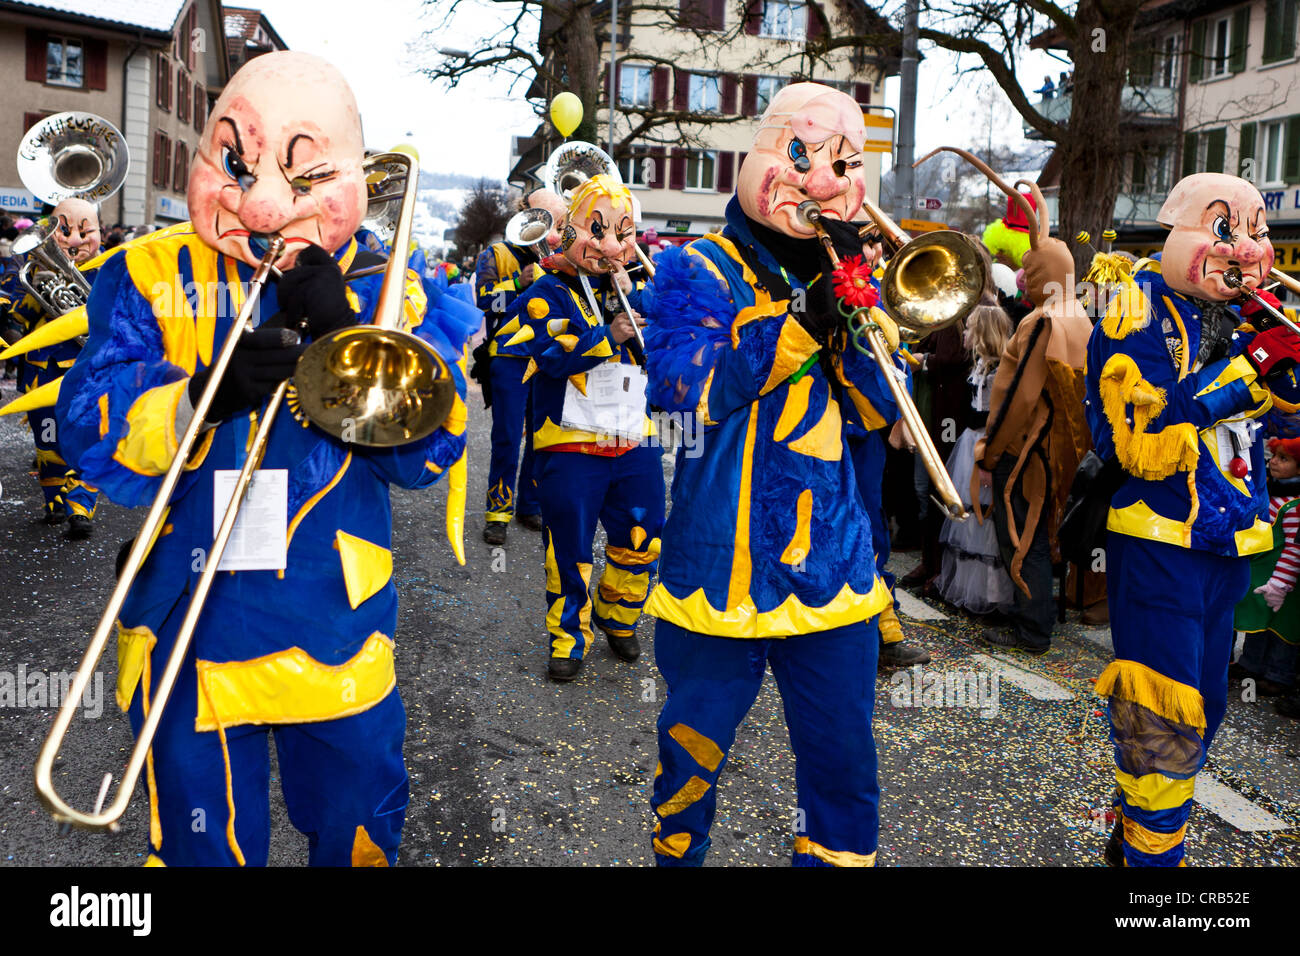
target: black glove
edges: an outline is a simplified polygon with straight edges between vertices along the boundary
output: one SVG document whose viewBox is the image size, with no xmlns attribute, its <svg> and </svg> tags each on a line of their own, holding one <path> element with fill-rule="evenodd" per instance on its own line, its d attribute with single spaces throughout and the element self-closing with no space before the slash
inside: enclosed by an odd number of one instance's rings
<svg viewBox="0 0 1300 956">
<path fill-rule="evenodd" d="M 256 406 L 282 382 L 293 375 L 298 360 L 305 348 L 296 332 L 285 328 L 264 326 L 243 334 L 233 353 L 225 375 L 219 385 L 205 420 L 214 424 L 230 419 L 236 412 Z M 209 378 L 211 369 L 204 369 L 191 376 L 188 392 L 191 403 L 195 406 Z"/>
<path fill-rule="evenodd" d="M 280 277 L 277 284 L 277 298 L 284 325 L 316 340 L 338 329 L 356 323 L 357 316 L 348 303 L 344 278 L 337 264 L 330 255 L 318 246 L 308 245 L 298 256 L 294 266 Z"/>
</svg>

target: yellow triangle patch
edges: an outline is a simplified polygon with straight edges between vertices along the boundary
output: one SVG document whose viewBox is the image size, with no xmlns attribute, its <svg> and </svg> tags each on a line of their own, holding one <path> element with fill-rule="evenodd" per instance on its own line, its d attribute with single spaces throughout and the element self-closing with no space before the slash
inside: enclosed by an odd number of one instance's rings
<svg viewBox="0 0 1300 956">
<path fill-rule="evenodd" d="M 355 610 L 359 605 L 382 589 L 392 576 L 392 556 L 391 551 L 338 529 L 336 533 L 336 545 L 339 552 L 350 606 Z"/>
</svg>

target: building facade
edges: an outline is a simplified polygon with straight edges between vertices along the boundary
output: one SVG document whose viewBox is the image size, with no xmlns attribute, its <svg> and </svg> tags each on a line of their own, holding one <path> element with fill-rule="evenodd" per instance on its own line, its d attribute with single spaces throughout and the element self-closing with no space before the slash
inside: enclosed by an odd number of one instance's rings
<svg viewBox="0 0 1300 956">
<path fill-rule="evenodd" d="M 210 106 L 229 77 L 222 6 L 217 0 L 134 0 L 99 5 L 50 0 L 46 2 L 0 2 L 0 86 L 7 91 L 0 105 L 0 142 L 17 146 L 25 131 L 46 115 L 71 110 L 91 112 L 109 121 L 124 134 L 131 155 L 125 186 L 101 205 L 103 224 L 162 226 L 188 219 L 186 196 L 189 171 Z M 39 211 L 39 205 L 19 179 L 15 151 L 0 152 L 0 200 L 7 211 Z"/>
<path fill-rule="evenodd" d="M 692 27 L 674 25 L 657 12 L 634 7 L 619 31 L 618 63 L 611 83 L 608 30 L 602 44 L 604 97 L 596 119 L 603 149 L 609 150 L 609 102 L 614 97 L 613 153 L 621 174 L 642 209 L 641 229 L 655 229 L 664 241 L 686 241 L 722 227 L 724 209 L 735 188 L 737 172 L 770 99 L 784 84 L 809 79 L 842 89 L 868 110 L 882 105 L 884 76 L 897 72 L 897 53 L 845 47 L 824 58 L 808 56 L 806 50 L 829 30 L 839 34 L 862 32 L 850 19 L 870 16 L 873 31 L 895 35 L 865 4 L 795 0 L 680 0 L 679 16 Z M 562 139 L 547 125 L 518 145 L 511 181 L 525 188 L 529 170 L 545 160 Z M 868 152 L 863 159 L 870 198 L 878 198 L 881 152 Z M 528 96 L 547 102 L 560 91 L 535 82 Z M 667 117 L 670 121 L 636 134 L 649 116 Z"/>
</svg>

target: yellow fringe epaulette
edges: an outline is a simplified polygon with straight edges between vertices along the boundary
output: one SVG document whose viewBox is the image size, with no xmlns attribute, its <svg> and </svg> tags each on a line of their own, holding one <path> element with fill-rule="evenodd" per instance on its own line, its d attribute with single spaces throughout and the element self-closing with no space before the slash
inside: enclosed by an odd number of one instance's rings
<svg viewBox="0 0 1300 956">
<path fill-rule="evenodd" d="M 1195 426 L 1190 423 L 1172 424 L 1155 433 L 1146 433 L 1147 425 L 1162 412 L 1166 405 L 1165 393 L 1142 378 L 1136 362 L 1129 356 L 1121 353 L 1112 356 L 1101 371 L 1098 386 L 1104 412 L 1111 426 L 1117 459 L 1127 472 L 1145 480 L 1159 481 L 1177 472 L 1194 470 L 1199 456 L 1198 436 Z M 1132 419 L 1126 412 L 1132 405 Z"/>
<path fill-rule="evenodd" d="M 1097 680 L 1095 692 L 1104 697 L 1112 696 L 1138 704 L 1166 719 L 1202 730 L 1206 727 L 1203 696 L 1196 688 L 1176 681 L 1136 661 L 1117 658 L 1110 663 Z"/>
<path fill-rule="evenodd" d="M 1148 325 L 1152 314 L 1149 302 L 1139 286 L 1128 273 L 1123 273 L 1112 284 L 1118 287 L 1109 302 L 1106 313 L 1101 322 L 1103 331 L 1110 339 L 1122 339 Z"/>
<path fill-rule="evenodd" d="M 1094 255 L 1089 271 L 1084 277 L 1084 281 L 1090 283 L 1098 283 L 1106 285 L 1118 284 L 1131 275 L 1133 262 L 1125 256 L 1114 253 L 1103 253 L 1099 252 Z"/>
</svg>

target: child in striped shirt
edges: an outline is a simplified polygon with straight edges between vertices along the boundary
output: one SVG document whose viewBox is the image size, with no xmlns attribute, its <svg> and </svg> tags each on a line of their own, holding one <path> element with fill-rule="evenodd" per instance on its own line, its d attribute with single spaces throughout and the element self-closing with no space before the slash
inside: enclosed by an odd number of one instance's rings
<svg viewBox="0 0 1300 956">
<path fill-rule="evenodd" d="M 1272 438 L 1266 444 L 1271 455 L 1268 464 L 1269 515 L 1273 528 L 1273 549 L 1251 558 L 1251 591 L 1237 606 L 1234 618 L 1235 628 L 1247 633 L 1241 658 L 1229 668 L 1230 678 L 1255 680 L 1257 693 L 1262 696 L 1278 696 L 1293 686 L 1297 653 L 1296 645 L 1300 640 L 1300 598 L 1294 590 L 1300 571 L 1300 438 Z"/>
</svg>

